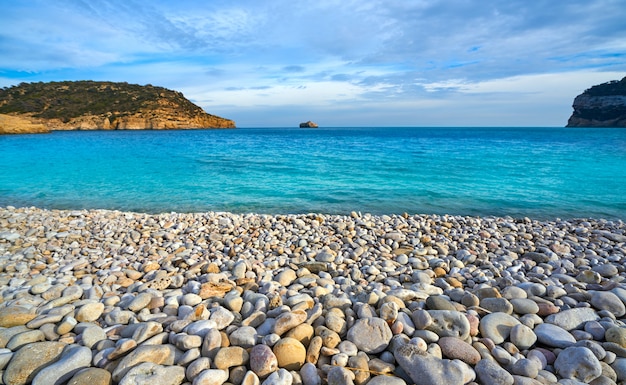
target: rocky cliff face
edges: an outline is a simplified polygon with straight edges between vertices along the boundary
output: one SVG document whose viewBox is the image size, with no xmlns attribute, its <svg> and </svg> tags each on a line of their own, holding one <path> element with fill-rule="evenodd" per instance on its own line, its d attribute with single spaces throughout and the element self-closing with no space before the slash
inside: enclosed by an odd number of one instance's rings
<svg viewBox="0 0 626 385">
<path fill-rule="evenodd" d="M 626 77 L 619 81 L 614 81 L 591 87 L 582 94 L 576 97 L 573 104 L 574 111 L 568 121 L 567 127 L 626 127 Z"/>
<path fill-rule="evenodd" d="M 50 131 L 47 127 L 42 124 L 38 123 L 34 123 L 30 120 L 22 117 L 0 114 L 0 134 L 14 134 L 37 133 L 46 133 Z"/>
<path fill-rule="evenodd" d="M 26 83 L 10 88 L 0 89 L 0 114 L 14 119 L 5 118 L 4 123 L 0 124 L 0 133 L 29 132 L 27 122 L 33 125 L 33 132 L 43 132 L 53 130 L 175 129 L 218 128 L 235 128 L 235 123 L 231 120 L 206 113 L 203 109 L 187 100 L 181 93 L 160 87 L 134 85 L 123 83 L 82 81 L 76 82 Z M 15 129 L 16 119 L 21 119 L 20 129 Z"/>
</svg>

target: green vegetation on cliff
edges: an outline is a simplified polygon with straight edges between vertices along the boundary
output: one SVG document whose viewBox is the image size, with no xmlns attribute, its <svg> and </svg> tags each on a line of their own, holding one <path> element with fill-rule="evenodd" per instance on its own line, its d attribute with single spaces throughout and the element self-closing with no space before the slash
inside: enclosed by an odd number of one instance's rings
<svg viewBox="0 0 626 385">
<path fill-rule="evenodd" d="M 166 121 L 178 120 L 176 124 L 181 127 L 187 121 L 202 125 L 191 126 L 188 128 L 234 127 L 234 122 L 207 113 L 184 97 L 182 93 L 164 88 L 150 85 L 142 86 L 128 83 L 89 81 L 63 81 L 55 82 L 22 83 L 16 86 L 0 88 L 0 114 L 23 116 L 40 119 L 44 122 L 52 120 L 71 125 L 78 119 L 85 117 L 100 117 L 110 123 L 111 127 L 102 128 L 124 128 L 123 119 L 132 117 L 139 119 L 150 120 L 154 126 L 149 128 L 170 128 Z M 63 127 L 63 129 L 72 129 L 72 127 Z"/>
<path fill-rule="evenodd" d="M 621 80 L 616 80 L 593 86 L 582 93 L 591 96 L 616 96 L 614 95 L 626 96 L 626 76 Z"/>
</svg>

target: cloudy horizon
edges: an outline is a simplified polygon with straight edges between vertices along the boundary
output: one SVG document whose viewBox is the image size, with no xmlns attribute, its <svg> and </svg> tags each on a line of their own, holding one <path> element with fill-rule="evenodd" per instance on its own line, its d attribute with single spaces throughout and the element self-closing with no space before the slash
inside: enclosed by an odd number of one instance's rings
<svg viewBox="0 0 626 385">
<path fill-rule="evenodd" d="M 120 1 L 43 0 L 3 3 L 0 17 L 0 88 L 25 82 L 79 80 L 101 80 L 155 85 L 177 90 L 210 113 L 235 120 L 239 127 L 293 126 L 301 121 L 312 120 L 323 126 L 565 126 L 575 96 L 593 85 L 626 77 L 626 8 L 621 0 L 580 1 L 445 1 L 441 0 L 391 1 L 382 0 L 293 2 L 277 0 L 198 1 Z"/>
</svg>

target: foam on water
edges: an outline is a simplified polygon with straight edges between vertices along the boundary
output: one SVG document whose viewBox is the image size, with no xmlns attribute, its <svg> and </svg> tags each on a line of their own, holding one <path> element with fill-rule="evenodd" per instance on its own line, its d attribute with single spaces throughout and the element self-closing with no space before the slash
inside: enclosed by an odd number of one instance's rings
<svg viewBox="0 0 626 385">
<path fill-rule="evenodd" d="M 472 215 L 505 215 L 541 218 L 597 217 L 626 219 L 626 129 L 522 128 L 350 128 L 292 129 L 257 129 L 170 131 L 86 131 L 56 132 L 44 135 L 0 136 L 0 206 L 36 206 L 48 208 L 100 208 L 152 212 L 225 211 L 271 213 L 348 213 L 353 210 L 378 214 L 403 212 Z"/>
</svg>

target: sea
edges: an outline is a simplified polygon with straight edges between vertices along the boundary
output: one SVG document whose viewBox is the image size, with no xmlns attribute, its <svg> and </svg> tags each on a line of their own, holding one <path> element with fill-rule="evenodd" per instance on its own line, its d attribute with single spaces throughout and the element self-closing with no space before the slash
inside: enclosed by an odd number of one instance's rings
<svg viewBox="0 0 626 385">
<path fill-rule="evenodd" d="M 241 213 L 286 214 L 318 213 L 349 215 L 352 211 L 377 215 L 410 214 L 529 217 L 540 220 L 582 218 L 626 220 L 626 129 L 583 128 L 437 127 L 331 127 L 310 129 L 292 128 L 244 128 L 221 130 L 59 131 L 46 134 L 0 136 L 0 206 L 28 207 L 33 206 L 50 209 L 106 209 L 152 213 L 213 211 Z"/>
</svg>

